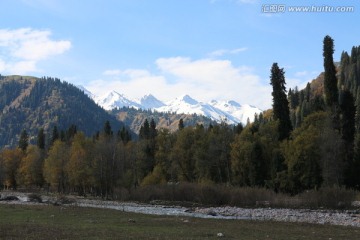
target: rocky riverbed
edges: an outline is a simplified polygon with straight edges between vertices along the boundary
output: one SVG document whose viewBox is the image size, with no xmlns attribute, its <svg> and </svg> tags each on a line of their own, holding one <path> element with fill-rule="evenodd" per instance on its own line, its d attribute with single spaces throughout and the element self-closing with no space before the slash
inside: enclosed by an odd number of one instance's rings
<svg viewBox="0 0 360 240">
<path fill-rule="evenodd" d="M 43 204 L 64 205 L 84 207 L 89 207 L 113 209 L 122 211 L 158 215 L 165 215 L 189 217 L 211 218 L 224 219 L 241 219 L 263 221 L 301 222 L 320 224 L 327 224 L 360 227 L 360 210 L 321 210 L 299 209 L 284 209 L 262 208 L 244 208 L 224 206 L 225 207 L 200 207 L 190 208 L 179 206 L 160 205 L 125 202 L 108 201 L 88 199 L 76 197 L 68 197 L 64 199 L 60 199 L 55 197 L 41 196 L 41 201 L 26 193 L 8 192 L 1 192 L 0 204 L 26 204 L 39 205 Z"/>
<path fill-rule="evenodd" d="M 327 224 L 349 226 L 360 227 L 360 210 L 321 210 L 299 209 L 282 209 L 260 208 L 250 209 L 234 207 L 216 207 L 214 208 L 196 208 L 195 211 L 197 213 L 211 213 L 222 216 L 231 216 L 235 218 L 240 218 L 252 220 L 269 220 L 273 221 L 294 222 L 303 222 L 319 224 Z"/>
</svg>

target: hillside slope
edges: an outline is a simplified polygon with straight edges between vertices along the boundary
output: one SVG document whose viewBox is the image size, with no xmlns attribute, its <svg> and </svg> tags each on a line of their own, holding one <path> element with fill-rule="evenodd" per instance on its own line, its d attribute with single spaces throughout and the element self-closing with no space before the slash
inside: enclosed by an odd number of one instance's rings
<svg viewBox="0 0 360 240">
<path fill-rule="evenodd" d="M 207 127 L 211 124 L 216 124 L 216 122 L 206 117 L 201 115 L 191 114 L 183 114 L 169 113 L 158 112 L 150 110 L 144 110 L 132 108 L 124 107 L 111 110 L 110 113 L 117 117 L 118 120 L 122 122 L 127 126 L 133 131 L 138 134 L 146 118 L 147 120 L 154 119 L 157 129 L 163 128 L 168 129 L 172 132 L 177 131 L 180 119 L 183 119 L 184 125 L 187 126 L 194 126 L 198 124 L 202 124 Z"/>
<path fill-rule="evenodd" d="M 48 78 L 40 78 L 20 76 L 0 76 L 0 146 L 13 146 L 17 144 L 19 135 L 23 129 L 27 130 L 32 141 L 36 140 L 37 133 L 39 128 L 44 128 L 45 132 L 48 136 L 55 124 L 59 129 L 65 130 L 73 124 L 87 135 L 91 135 L 102 129 L 106 121 L 109 120 L 115 132 L 124 125 L 113 116 L 108 113 L 76 87 L 58 79 Z"/>
</svg>

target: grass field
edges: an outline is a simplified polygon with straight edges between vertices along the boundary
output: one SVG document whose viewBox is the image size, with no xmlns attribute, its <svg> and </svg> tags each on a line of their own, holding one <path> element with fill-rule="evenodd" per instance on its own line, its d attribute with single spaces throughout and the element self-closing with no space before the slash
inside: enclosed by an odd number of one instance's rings
<svg viewBox="0 0 360 240">
<path fill-rule="evenodd" d="M 57 206 L 37 206 L 15 205 L 0 205 L 0 239 L 171 239 L 175 240 L 180 239 L 282 239 L 324 239 L 328 240 L 343 239 L 360 239 L 360 229 L 356 228 L 324 225 L 319 225 L 292 223 L 264 222 L 258 221 L 223 220 L 205 219 L 163 216 L 157 216 L 129 213 L 113 210 Z M 224 237 L 218 237 L 217 233 L 222 233 Z"/>
</svg>

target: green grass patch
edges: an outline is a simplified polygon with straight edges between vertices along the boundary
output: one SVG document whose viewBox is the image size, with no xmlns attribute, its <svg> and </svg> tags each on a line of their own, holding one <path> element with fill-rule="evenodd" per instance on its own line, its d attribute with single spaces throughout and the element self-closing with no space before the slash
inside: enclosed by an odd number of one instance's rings
<svg viewBox="0 0 360 240">
<path fill-rule="evenodd" d="M 174 240 L 181 239 L 284 239 L 333 239 L 360 239 L 360 228 L 323 225 L 255 221 L 206 219 L 166 216 L 155 216 L 123 212 L 115 210 L 59 206 L 0 205 L 0 239 L 170 239 Z M 225 237 L 218 237 L 217 233 L 223 233 Z"/>
</svg>

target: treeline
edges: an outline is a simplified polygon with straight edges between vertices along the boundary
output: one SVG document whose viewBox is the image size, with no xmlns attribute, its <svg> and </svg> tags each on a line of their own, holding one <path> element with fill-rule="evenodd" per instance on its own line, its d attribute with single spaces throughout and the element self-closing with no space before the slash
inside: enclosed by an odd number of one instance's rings
<svg viewBox="0 0 360 240">
<path fill-rule="evenodd" d="M 242 128 L 234 128 L 224 124 L 212 126 L 206 129 L 201 125 L 194 127 L 184 127 L 182 120 L 179 125 L 179 131 L 171 134 L 169 130 L 163 129 L 157 130 L 154 119 L 149 122 L 146 119 L 140 131 L 139 141 L 132 141 L 130 133 L 124 128 L 114 133 L 109 122 L 106 122 L 103 130 L 92 137 L 87 137 L 73 126 L 66 131 L 59 131 L 55 126 L 52 132 L 52 136 L 46 137 L 42 129 L 38 132 L 37 145 L 28 145 L 28 134 L 23 130 L 17 149 L 4 149 L 0 155 L 0 181 L 4 188 L 31 187 L 49 188 L 50 190 L 67 193 L 76 191 L 80 194 L 91 194 L 99 196 L 108 197 L 113 194 L 114 190 L 121 188 L 134 188 L 138 186 L 182 181 L 189 182 L 197 182 L 230 183 L 231 179 L 230 158 L 230 144 L 235 135 Z M 50 138 L 50 146 L 46 148 L 45 141 Z"/>
<path fill-rule="evenodd" d="M 334 51 L 333 41 L 328 35 L 324 39 L 324 84 L 321 90 L 313 88 L 310 84 L 303 90 L 293 90 L 287 93 L 284 70 L 274 63 L 271 69 L 270 81 L 273 88 L 273 109 L 255 116 L 255 122 L 245 125 L 231 126 L 224 124 L 185 126 L 184 121 L 180 121 L 176 133 L 165 129 L 157 129 L 155 120 L 145 120 L 141 127 L 139 139 L 134 141 L 124 127 L 115 133 L 108 121 L 103 130 L 92 137 L 87 137 L 80 131 L 66 131 L 58 138 L 53 131 L 49 147 L 44 147 L 40 140 L 44 138 L 39 132 L 37 146 L 28 145 L 25 133 L 20 139 L 18 149 L 4 149 L 0 155 L 0 183 L 7 187 L 28 186 L 44 187 L 61 192 L 74 192 L 109 197 L 120 189 L 133 189 L 140 186 L 166 184 L 171 185 L 180 182 L 207 184 L 215 184 L 223 186 L 240 186 L 261 187 L 294 195 L 309 189 L 319 189 L 325 187 L 343 186 L 356 189 L 360 189 L 360 117 L 359 78 L 350 76 L 359 76 L 360 54 L 359 47 L 348 58 L 343 56 L 339 69 L 335 67 L 332 56 Z"/>
</svg>

